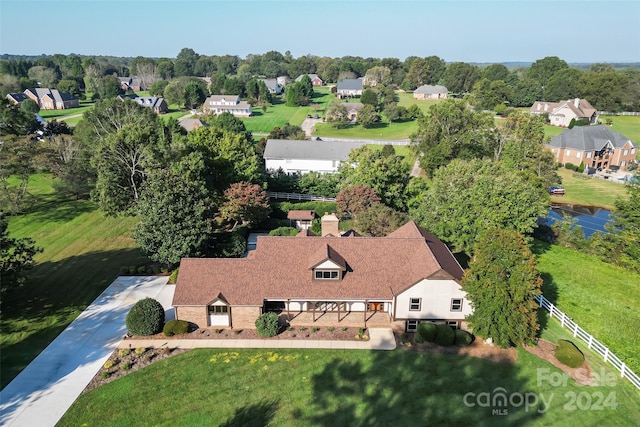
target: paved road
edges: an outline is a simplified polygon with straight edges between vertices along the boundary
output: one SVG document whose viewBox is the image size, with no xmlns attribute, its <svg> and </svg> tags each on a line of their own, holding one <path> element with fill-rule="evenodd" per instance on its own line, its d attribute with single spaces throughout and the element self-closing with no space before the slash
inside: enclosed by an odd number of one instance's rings
<svg viewBox="0 0 640 427">
<path fill-rule="evenodd" d="M 140 299 L 147 297 L 155 298 L 166 307 L 170 307 L 174 286 L 166 286 L 167 277 L 138 277 L 132 276 L 118 278 L 34 360 L 9 384 L 0 393 L 0 426 L 25 427 L 39 427 L 54 426 L 71 405 L 111 354 L 115 350 L 126 332 L 124 320 L 131 306 Z M 168 318 L 173 318 L 172 310 L 166 314 Z"/>
</svg>

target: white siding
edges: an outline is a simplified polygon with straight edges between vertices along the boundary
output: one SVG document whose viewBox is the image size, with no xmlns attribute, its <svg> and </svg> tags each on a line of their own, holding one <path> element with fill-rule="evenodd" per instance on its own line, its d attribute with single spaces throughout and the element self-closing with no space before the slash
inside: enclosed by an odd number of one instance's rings
<svg viewBox="0 0 640 427">
<path fill-rule="evenodd" d="M 280 168 L 287 173 L 295 173 L 297 172 L 306 173 L 310 171 L 315 171 L 323 173 L 333 173 L 337 171 L 337 165 L 334 165 L 334 161 L 330 160 L 319 160 L 297 159 L 265 159 L 265 166 L 267 170 L 277 170 Z"/>
<path fill-rule="evenodd" d="M 396 308 L 395 317 L 398 319 L 431 319 L 464 320 L 466 315 L 471 314 L 472 310 L 468 299 L 466 299 L 466 294 L 458 283 L 453 280 L 427 280 L 425 279 L 400 294 L 396 298 Z M 455 298 L 463 298 L 462 311 L 451 311 L 451 300 Z M 410 298 L 421 298 L 421 305 L 419 311 L 409 311 Z"/>
<path fill-rule="evenodd" d="M 315 267 L 317 269 L 333 269 L 342 268 L 331 260 L 327 260 Z"/>
</svg>

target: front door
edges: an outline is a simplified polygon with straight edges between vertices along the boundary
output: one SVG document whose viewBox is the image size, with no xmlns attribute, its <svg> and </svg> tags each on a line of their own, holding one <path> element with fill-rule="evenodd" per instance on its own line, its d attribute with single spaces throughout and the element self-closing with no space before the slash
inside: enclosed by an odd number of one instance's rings
<svg viewBox="0 0 640 427">
<path fill-rule="evenodd" d="M 369 302 L 367 307 L 368 311 L 378 312 L 379 311 L 383 311 L 384 309 L 384 303 L 380 302 Z"/>
</svg>

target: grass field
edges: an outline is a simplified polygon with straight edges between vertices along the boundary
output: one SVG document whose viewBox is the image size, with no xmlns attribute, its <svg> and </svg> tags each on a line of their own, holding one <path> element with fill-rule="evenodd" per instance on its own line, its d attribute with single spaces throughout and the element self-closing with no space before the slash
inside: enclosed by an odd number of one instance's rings
<svg viewBox="0 0 640 427">
<path fill-rule="evenodd" d="M 420 100 L 413 98 L 413 93 L 408 93 L 396 92 L 396 96 L 398 97 L 398 106 L 402 106 L 407 108 L 414 104 L 418 105 L 423 112 L 426 113 L 432 105 L 442 102 L 442 100 Z"/>
<path fill-rule="evenodd" d="M 69 124 L 76 123 L 81 117 L 77 117 L 77 120 L 69 121 L 72 119 L 64 119 L 67 117 L 80 115 L 94 106 L 95 102 L 91 100 L 80 100 L 79 102 L 80 106 L 77 108 L 73 108 L 61 110 L 40 110 L 38 114 L 46 120 L 49 121 L 54 119 L 59 120 L 63 120 Z"/>
<path fill-rule="evenodd" d="M 409 122 L 397 123 L 391 123 L 385 122 L 379 123 L 367 129 L 359 125 L 349 125 L 347 128 L 337 129 L 332 125 L 328 123 L 317 123 L 313 135 L 338 138 L 365 139 L 374 139 L 389 140 L 406 139 L 417 130 L 417 122 L 414 120 Z"/>
<path fill-rule="evenodd" d="M 551 198 L 552 202 L 595 206 L 610 209 L 614 209 L 614 202 L 617 197 L 627 197 L 625 185 L 602 179 L 588 177 L 563 168 L 559 168 L 558 173 L 562 179 L 562 185 L 567 193 L 563 196 L 554 196 Z"/>
<path fill-rule="evenodd" d="M 637 310 L 640 305 L 640 275 L 603 262 L 595 257 L 559 247 L 540 243 L 537 249 L 538 266 L 544 280 L 543 292 L 545 296 L 587 331 L 596 337 L 626 362 L 631 369 L 640 374 L 640 334 L 640 315 Z"/>
<path fill-rule="evenodd" d="M 47 175 L 34 175 L 31 180 L 29 190 L 33 197 L 31 208 L 24 214 L 9 218 L 9 231 L 13 237 L 32 237 L 44 251 L 36 256 L 37 263 L 24 287 L 3 294 L 0 342 L 0 386 L 4 387 L 106 288 L 119 275 L 121 266 L 139 265 L 145 261 L 136 244 L 130 237 L 136 218 L 105 218 L 92 202 L 84 200 L 70 200 L 53 191 L 51 178 Z"/>
<path fill-rule="evenodd" d="M 582 425 L 636 425 L 640 420 L 640 394 L 627 382 L 621 380 L 595 356 L 586 353 L 593 372 L 608 372 L 608 383 L 590 387 L 582 387 L 563 376 L 559 369 L 519 348 L 515 364 L 497 363 L 467 356 L 424 354 L 398 349 L 394 351 L 368 351 L 293 349 L 196 349 L 160 362 L 80 396 L 57 425 L 62 426 L 90 425 L 95 426 L 131 425 L 320 426 L 388 425 L 401 426 L 432 425 L 505 425 L 509 426 Z M 499 392 L 501 387 L 507 396 L 515 396 L 506 408 L 479 405 L 479 395 L 484 392 L 491 396 Z M 557 324 L 550 326 L 546 339 L 570 338 Z M 571 393 L 582 396 L 579 408 L 572 410 Z M 519 396 L 526 393 L 532 405 L 526 409 Z M 505 409 L 508 414 L 494 415 L 491 409 Z M 594 406 L 599 398 L 601 406 Z"/>
</svg>

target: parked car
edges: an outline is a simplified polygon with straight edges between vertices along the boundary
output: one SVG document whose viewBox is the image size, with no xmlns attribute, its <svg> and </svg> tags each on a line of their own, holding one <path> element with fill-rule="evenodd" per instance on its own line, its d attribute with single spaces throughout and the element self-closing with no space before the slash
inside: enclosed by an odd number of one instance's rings
<svg viewBox="0 0 640 427">
<path fill-rule="evenodd" d="M 557 186 L 551 186 L 553 187 L 549 187 L 548 190 L 549 194 L 554 195 L 564 195 L 565 193 L 565 189 Z"/>
<path fill-rule="evenodd" d="M 313 118 L 315 119 L 319 119 L 319 115 L 318 114 L 314 114 Z"/>
</svg>

